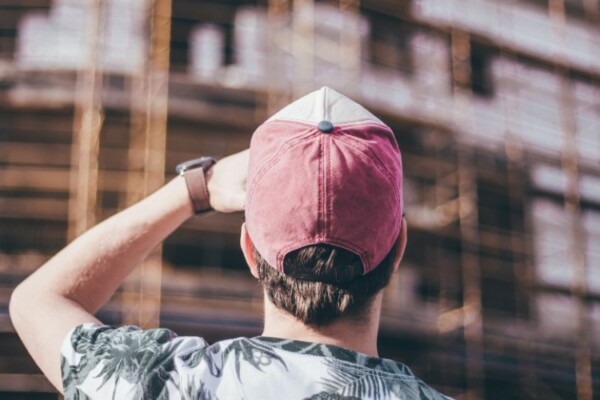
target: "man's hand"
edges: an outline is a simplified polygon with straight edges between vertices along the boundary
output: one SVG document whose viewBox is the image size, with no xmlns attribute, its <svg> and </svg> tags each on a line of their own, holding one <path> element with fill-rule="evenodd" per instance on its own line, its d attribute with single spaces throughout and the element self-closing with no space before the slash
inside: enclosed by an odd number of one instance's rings
<svg viewBox="0 0 600 400">
<path fill-rule="evenodd" d="M 207 173 L 207 186 L 210 198 L 210 204 L 213 209 L 220 212 L 230 212 L 243 211 L 246 197 L 246 183 L 248 171 L 249 155 L 248 149 L 226 157 L 217 162 Z"/>
</svg>

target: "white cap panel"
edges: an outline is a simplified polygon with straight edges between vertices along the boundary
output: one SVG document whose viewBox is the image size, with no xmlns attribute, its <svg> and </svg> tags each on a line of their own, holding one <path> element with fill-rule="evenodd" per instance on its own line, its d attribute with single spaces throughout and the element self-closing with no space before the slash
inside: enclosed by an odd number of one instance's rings
<svg viewBox="0 0 600 400">
<path fill-rule="evenodd" d="M 321 121 L 326 120 L 335 125 L 363 122 L 371 122 L 384 125 L 385 124 L 362 106 L 347 97 L 328 87 L 323 87 L 320 89 L 308 94 L 285 107 L 267 120 L 270 121 L 280 120 L 289 121 L 294 121 L 317 124 Z"/>
</svg>

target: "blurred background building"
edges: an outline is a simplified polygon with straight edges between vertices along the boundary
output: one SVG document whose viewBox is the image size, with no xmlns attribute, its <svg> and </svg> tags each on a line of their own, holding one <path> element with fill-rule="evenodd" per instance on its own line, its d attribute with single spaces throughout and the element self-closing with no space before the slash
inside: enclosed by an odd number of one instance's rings
<svg viewBox="0 0 600 400">
<path fill-rule="evenodd" d="M 380 337 L 380 355 L 405 362 L 429 384 L 458 399 L 599 399 L 600 391 L 600 1 L 596 0 L 92 0 L 0 0 L 0 399 L 53 399 L 58 397 L 25 352 L 8 319 L 7 305 L 12 288 L 78 234 L 171 179 L 176 163 L 202 155 L 223 156 L 247 147 L 253 130 L 275 110 L 307 92 L 326 84 L 362 103 L 393 128 L 403 151 L 409 240 L 405 263 L 386 292 Z M 203 335 L 210 341 L 237 335 L 255 335 L 261 332 L 261 292 L 247 270 L 237 243 L 242 215 L 214 215 L 189 220 L 133 274 L 99 315 L 106 323 L 169 327 L 181 334 Z"/>
</svg>

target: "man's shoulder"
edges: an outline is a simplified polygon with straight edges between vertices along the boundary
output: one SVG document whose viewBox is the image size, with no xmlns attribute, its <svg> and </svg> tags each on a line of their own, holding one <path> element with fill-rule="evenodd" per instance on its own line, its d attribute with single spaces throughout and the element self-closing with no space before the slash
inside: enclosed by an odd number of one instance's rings
<svg viewBox="0 0 600 400">
<path fill-rule="evenodd" d="M 410 399 L 445 400 L 449 399 L 429 386 L 420 379 L 405 364 L 390 359 L 373 357 L 341 347 L 324 344 L 268 337 L 238 337 L 217 342 L 197 351 L 196 356 L 198 372 L 209 378 L 218 378 L 227 382 L 231 386 L 238 386 L 240 391 L 247 394 L 261 393 L 264 398 L 276 398 L 277 390 L 295 394 L 304 399 L 366 399 L 370 398 L 391 399 Z M 273 390 L 273 397 L 268 393 Z"/>
<path fill-rule="evenodd" d="M 305 399 L 362 399 L 371 398 L 394 399 L 398 398 L 405 399 L 445 400 L 449 399 L 429 386 L 420 379 L 403 363 L 389 359 L 370 356 L 341 347 L 325 344 L 267 337 L 256 337 L 254 338 L 241 338 L 224 342 L 231 347 L 252 349 L 253 354 L 258 355 L 264 367 L 275 363 L 280 370 L 292 375 L 297 380 L 306 382 L 306 387 L 313 386 L 312 390 L 319 389 Z"/>
</svg>

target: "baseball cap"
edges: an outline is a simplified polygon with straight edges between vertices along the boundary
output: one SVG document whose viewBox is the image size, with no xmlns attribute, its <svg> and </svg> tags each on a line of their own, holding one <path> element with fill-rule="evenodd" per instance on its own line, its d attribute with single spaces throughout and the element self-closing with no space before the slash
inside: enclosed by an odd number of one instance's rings
<svg viewBox="0 0 600 400">
<path fill-rule="evenodd" d="M 379 265 L 392 248 L 400 232 L 402 221 L 403 204 L 402 189 L 403 177 L 400 151 L 393 132 L 389 127 L 359 104 L 330 88 L 324 87 L 291 103 L 258 127 L 251 140 L 245 211 L 246 229 L 256 249 L 269 265 L 286 274 L 308 280 L 325 280 L 302 271 L 302 276 L 285 269 L 284 260 L 287 254 L 309 245 L 326 244 L 340 247 L 356 254 L 362 260 L 362 269 L 338 271 L 336 281 L 346 281 L 369 272 Z"/>
</svg>

